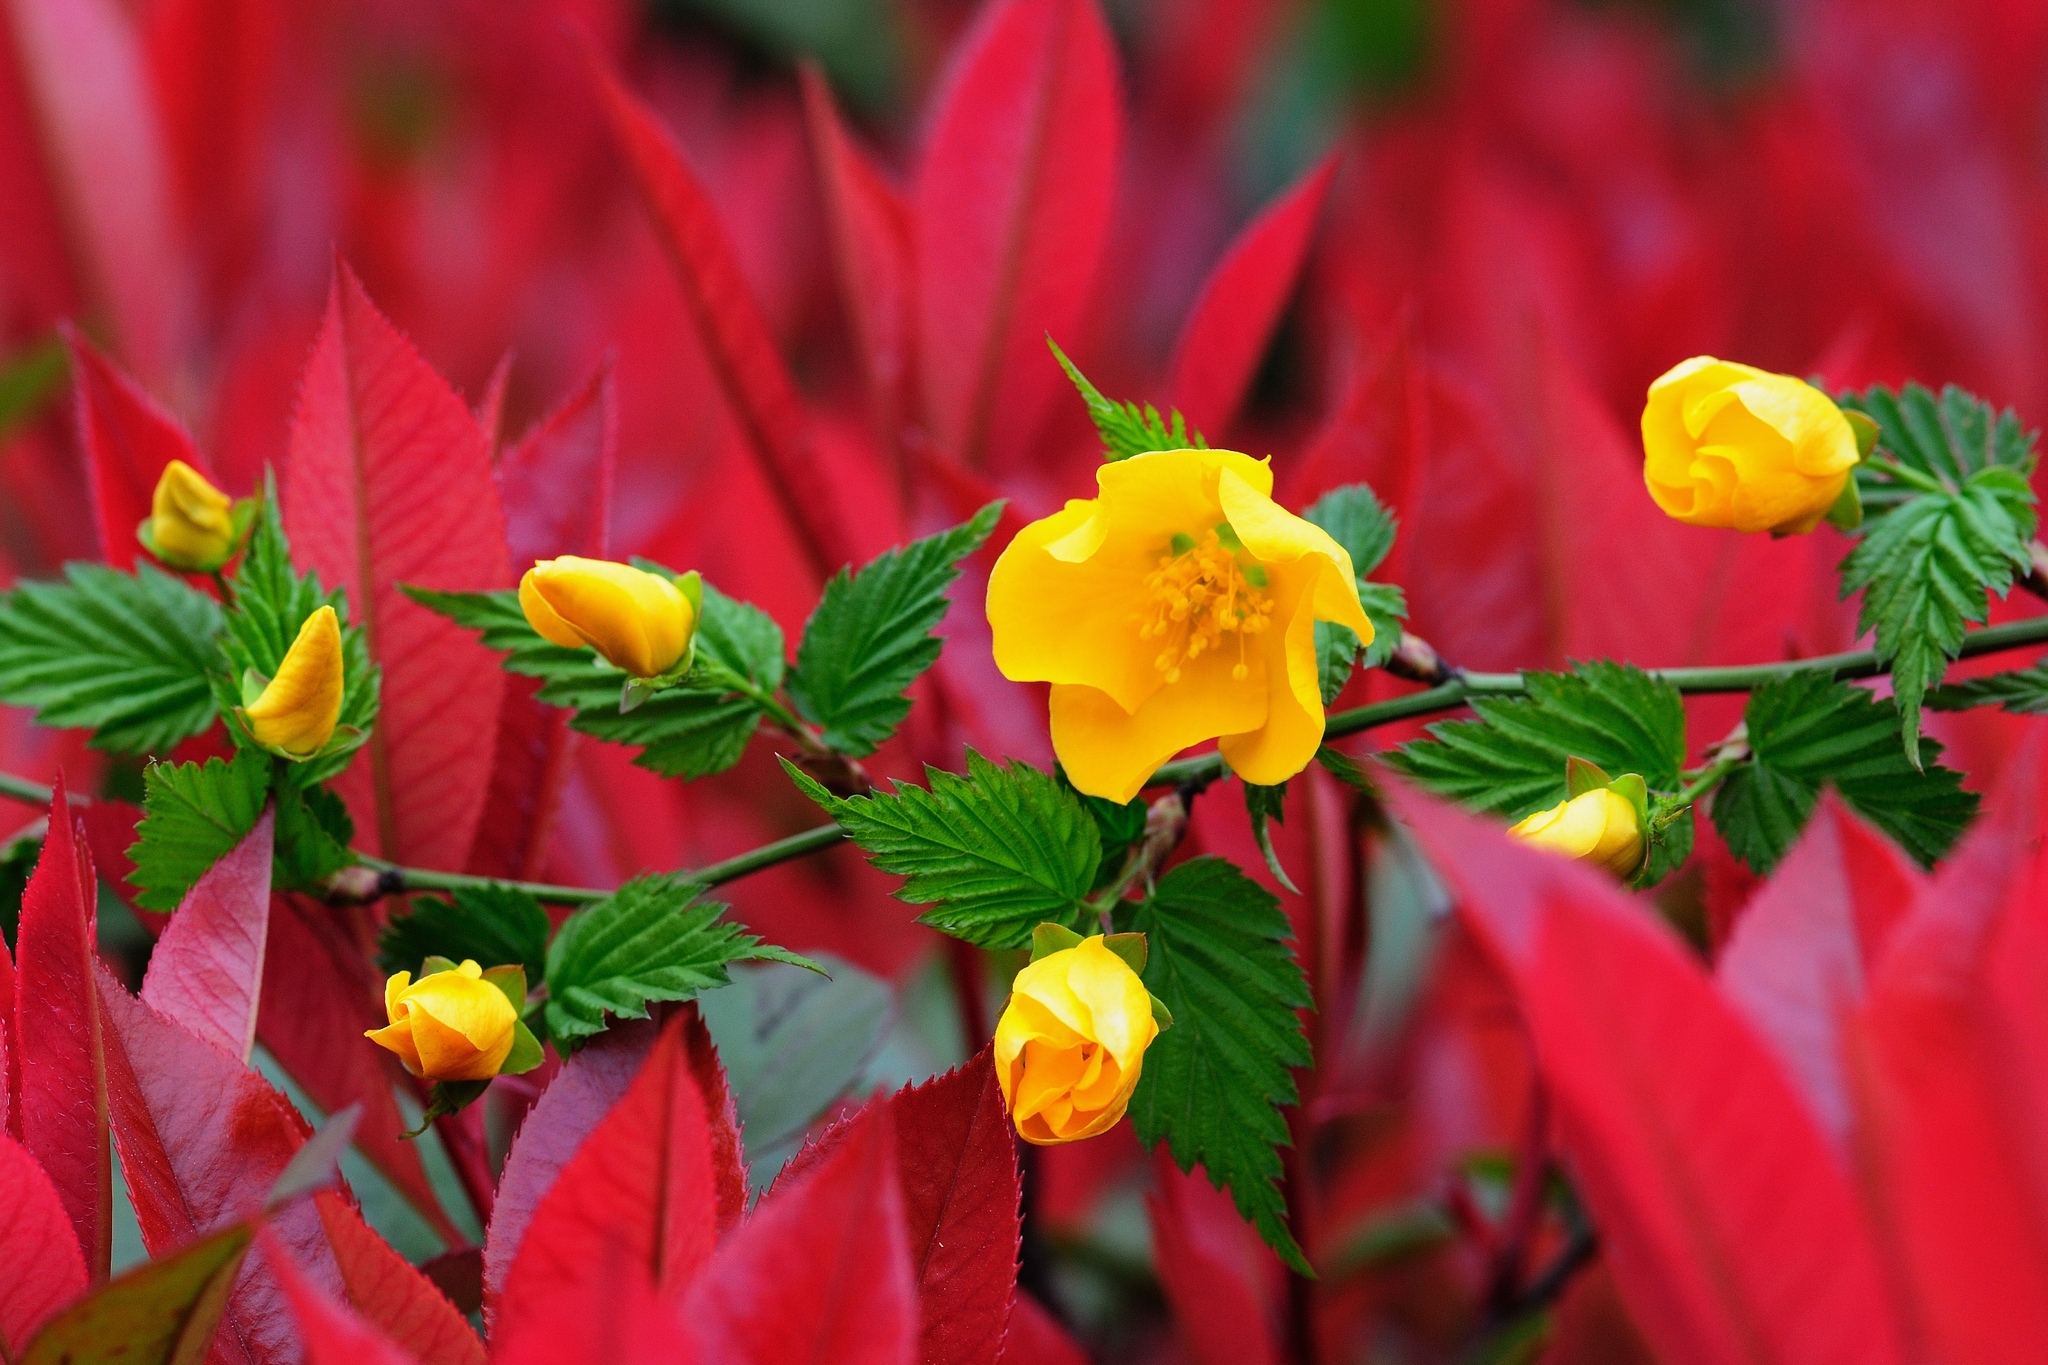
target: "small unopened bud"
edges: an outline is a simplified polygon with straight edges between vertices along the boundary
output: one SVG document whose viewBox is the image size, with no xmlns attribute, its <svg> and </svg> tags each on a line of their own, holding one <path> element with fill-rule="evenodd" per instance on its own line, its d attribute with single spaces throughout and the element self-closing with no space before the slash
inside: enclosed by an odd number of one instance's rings
<svg viewBox="0 0 2048 1365">
<path fill-rule="evenodd" d="M 241 711 L 251 736 L 261 746 L 290 760 L 301 761 L 317 755 L 334 735 L 340 715 L 344 688 L 343 646 L 338 620 L 332 606 L 321 606 L 306 619 L 276 674 Z"/>
<path fill-rule="evenodd" d="M 544 639 L 567 648 L 589 647 L 634 678 L 653 678 L 669 672 L 685 659 L 693 640 L 698 614 L 691 601 L 667 578 L 626 564 L 567 556 L 537 562 L 520 583 L 520 603 L 530 625 Z"/>
<path fill-rule="evenodd" d="M 174 459 L 166 466 L 154 490 L 151 516 L 138 527 L 138 538 L 151 554 L 170 567 L 193 572 L 214 572 L 232 557 L 240 538 L 232 500 L 187 463 Z"/>
</svg>

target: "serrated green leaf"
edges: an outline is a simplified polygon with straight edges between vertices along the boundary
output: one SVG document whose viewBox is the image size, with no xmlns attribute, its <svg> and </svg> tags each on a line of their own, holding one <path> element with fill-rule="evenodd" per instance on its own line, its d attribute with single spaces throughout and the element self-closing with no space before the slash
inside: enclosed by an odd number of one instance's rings
<svg viewBox="0 0 2048 1365">
<path fill-rule="evenodd" d="M 2048 660 L 2025 669 L 2002 672 L 1942 687 L 1928 694 L 1924 705 L 1935 711 L 1959 711 L 1985 705 L 1997 705 L 2009 713 L 2021 715 L 2048 715 Z"/>
<path fill-rule="evenodd" d="M 1318 620 L 1313 623 L 1314 639 L 1318 664 L 1320 694 L 1325 707 L 1332 705 L 1351 677 L 1359 652 L 1359 641 L 1356 633 L 1340 623 Z"/>
<path fill-rule="evenodd" d="M 129 880 L 143 909 L 174 911 L 190 887 L 253 829 L 268 798 L 273 761 L 260 751 L 244 748 L 230 762 L 215 758 L 200 764 L 153 763 L 144 771 L 144 816 L 136 827 L 137 841 L 130 852 L 136 869 Z"/>
<path fill-rule="evenodd" d="M 1837 399 L 1846 412 L 1859 412 L 1877 422 L 1879 445 L 1886 456 L 1953 488 L 1986 469 L 2005 468 L 2030 477 L 2036 464 L 2035 437 L 2011 409 L 2000 411 L 1955 385 L 1946 386 L 1938 397 L 1919 383 L 1909 383 L 1896 392 L 1884 386 L 1873 386 L 1862 393 L 1848 392 Z M 1855 473 L 1866 515 L 1876 517 L 1915 496 L 1915 491 L 1886 473 L 1879 464 L 1859 465 Z"/>
<path fill-rule="evenodd" d="M 440 955 L 458 962 L 471 958 L 487 969 L 505 964 L 522 966 L 530 990 L 544 981 L 550 921 L 543 907 L 531 895 L 512 887 L 488 885 L 456 889 L 448 899 L 416 897 L 409 913 L 391 918 L 379 938 L 379 966 L 387 975 L 401 970 L 419 972 L 426 957 Z"/>
<path fill-rule="evenodd" d="M 1357 666 L 1369 668 L 1383 665 L 1399 646 L 1407 613 L 1404 592 L 1396 585 L 1365 582 L 1366 575 L 1383 562 L 1396 538 L 1399 524 L 1368 485 L 1352 484 L 1329 491 L 1303 511 L 1304 518 L 1329 533 L 1350 555 L 1358 582 L 1361 604 L 1374 627 L 1374 639 L 1359 656 L 1357 635 L 1336 623 L 1316 622 L 1316 637 L 1324 702 L 1330 704 L 1348 679 L 1354 660 Z M 1353 654 L 1345 655 L 1347 641 Z"/>
<path fill-rule="evenodd" d="M 1369 668 L 1383 666 L 1400 645 L 1408 613 L 1404 590 L 1396 585 L 1361 581 L 1358 586 L 1361 604 L 1375 631 L 1374 640 L 1363 649 L 1358 666 Z"/>
<path fill-rule="evenodd" d="M 919 920 L 961 939 L 988 947 L 1028 947 L 1034 927 L 1042 922 L 1078 927 L 1088 912 L 1082 902 L 1094 887 L 1103 849 L 1094 819 L 1074 793 L 1049 775 L 1018 761 L 1000 766 L 969 749 L 965 776 L 928 767 L 929 790 L 897 782 L 893 792 L 841 799 L 785 761 L 791 779 L 841 825 L 877 868 L 907 878 L 895 895 L 908 903 L 934 905 Z"/>
<path fill-rule="evenodd" d="M 1366 484 L 1358 483 L 1340 487 L 1327 492 L 1302 512 L 1303 518 L 1327 532 L 1351 557 L 1355 574 L 1363 579 L 1382 563 L 1394 544 L 1398 529 L 1398 520 L 1380 501 L 1374 491 Z"/>
<path fill-rule="evenodd" d="M 1097 873 L 1090 893 L 1102 890 L 1120 875 L 1132 846 L 1144 839 L 1150 807 L 1142 795 L 1122 804 L 1100 797 L 1078 792 L 1057 763 L 1053 775 L 1063 788 L 1074 793 L 1095 822 L 1101 849 Z"/>
<path fill-rule="evenodd" d="M 353 822 L 340 798 L 323 786 L 300 787 L 288 784 L 276 786 L 273 793 L 277 808 L 274 837 L 273 883 L 279 891 L 317 886 L 356 860 L 349 846 L 354 836 Z"/>
<path fill-rule="evenodd" d="M 99 564 L 66 565 L 64 583 L 24 583 L 0 595 L 0 703 L 36 708 L 38 723 L 52 728 L 92 728 L 91 747 L 118 753 L 160 753 L 210 727 L 216 714 L 208 675 L 221 668 L 221 611 L 214 600 L 144 562 L 132 576 Z"/>
<path fill-rule="evenodd" d="M 733 689 L 744 686 L 770 696 L 783 678 L 783 636 L 771 617 L 706 585 L 696 647 L 708 681 L 691 680 L 655 694 L 631 712 L 619 713 L 620 692 L 626 675 L 589 650 L 563 648 L 543 640 L 527 623 L 515 592 L 447 593 L 405 587 L 415 601 L 480 634 L 486 647 L 506 653 L 504 667 L 513 672 L 542 679 L 539 700 L 574 711 L 571 727 L 605 741 L 642 749 L 633 761 L 665 777 L 697 778 L 725 771 L 739 762 L 764 713 L 757 697 Z"/>
<path fill-rule="evenodd" d="M 1302 1274 L 1312 1273 L 1286 1222 L 1278 1148 L 1290 1142 L 1281 1109 L 1299 1098 L 1289 1070 L 1310 1064 L 1311 1054 L 1296 1011 L 1313 1004 L 1307 982 L 1288 944 L 1290 926 L 1274 897 L 1225 860 L 1202 856 L 1173 868 L 1160 879 L 1150 900 L 1128 907 L 1129 929 L 1146 934 L 1149 952 L 1143 979 L 1177 1022 L 1149 1048 L 1129 1112 L 1138 1136 L 1149 1148 L 1164 1139 L 1184 1172 L 1199 1163 L 1282 1258 Z"/>
<path fill-rule="evenodd" d="M 1080 394 L 1104 444 L 1103 459 L 1113 462 L 1156 451 L 1209 448 L 1201 433 L 1189 429 L 1182 414 L 1175 410 L 1168 421 L 1151 405 L 1109 400 L 1088 380 L 1049 336 L 1048 346 Z"/>
<path fill-rule="evenodd" d="M 1927 867 L 1949 851 L 1976 811 L 1980 798 L 1961 788 L 1961 775 L 1934 763 L 1942 747 L 1928 738 L 1919 739 L 1919 767 L 1897 748 L 1898 713 L 1894 702 L 1815 671 L 1799 671 L 1754 691 L 1744 712 L 1752 758 L 1727 776 L 1713 797 L 1710 815 L 1733 853 L 1760 874 L 1772 869 L 1802 831 L 1823 784 L 1833 784 L 1847 804 Z"/>
<path fill-rule="evenodd" d="M 1245 800 L 1253 835 L 1269 870 L 1282 887 L 1295 894 L 1302 894 L 1283 868 L 1273 844 L 1270 825 L 1284 823 L 1284 809 L 1287 787 L 1285 782 L 1270 787 L 1243 781 Z"/>
<path fill-rule="evenodd" d="M 959 575 L 958 563 L 981 547 L 995 527 L 1003 503 L 988 504 L 966 523 L 880 555 L 855 574 L 843 568 L 828 582 L 803 634 L 788 690 L 800 715 L 820 728 L 825 743 L 836 752 L 855 758 L 868 756 L 897 729 L 911 707 L 906 691 L 939 657 L 942 642 L 930 632 L 943 620 L 948 607 L 947 590 Z"/>
<path fill-rule="evenodd" d="M 603 1032 L 607 1013 L 622 1019 L 645 1018 L 649 1002 L 686 1000 L 729 981 L 728 965 L 741 961 L 780 961 L 820 970 L 807 959 L 763 943 L 740 926 L 721 919 L 725 905 L 700 899 L 702 888 L 671 874 L 637 878 L 606 898 L 579 910 L 563 922 L 546 954 L 544 975 L 550 992 L 544 1012 L 549 1034 L 561 1046 Z"/>
</svg>

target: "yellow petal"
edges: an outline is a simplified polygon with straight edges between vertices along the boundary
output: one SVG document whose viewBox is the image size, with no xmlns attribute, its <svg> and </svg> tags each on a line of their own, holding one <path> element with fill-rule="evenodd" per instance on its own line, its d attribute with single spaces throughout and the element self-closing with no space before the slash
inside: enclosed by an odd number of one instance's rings
<svg viewBox="0 0 2048 1365">
<path fill-rule="evenodd" d="M 344 689 L 344 668 L 341 633 L 333 607 L 321 606 L 307 618 L 269 685 L 242 713 L 252 735 L 260 745 L 296 759 L 310 758 L 327 744 L 338 724 Z"/>
<path fill-rule="evenodd" d="M 689 646 L 697 623 L 690 602 L 666 577 L 614 562 L 567 556 L 537 563 L 530 572 L 534 592 L 573 633 L 621 670 L 640 678 L 655 677 L 679 664 Z"/>
<path fill-rule="evenodd" d="M 1020 970 L 996 1032 L 994 1049 L 999 1085 L 1020 1137 L 1045 1146 L 1077 1140 L 1104 1132 L 1122 1118 L 1140 1074 L 1143 1052 L 1158 1035 L 1148 994 L 1136 973 L 1104 945 L 1099 934 L 1072 948 L 1048 955 Z"/>
<path fill-rule="evenodd" d="M 539 592 L 536 582 L 536 569 L 529 569 L 522 577 L 519 589 L 519 600 L 526 619 L 536 633 L 549 642 L 565 648 L 587 648 L 589 643 L 562 619 Z"/>
<path fill-rule="evenodd" d="M 236 540 L 230 499 L 187 463 L 174 459 L 165 467 L 154 490 L 149 531 L 157 556 L 171 566 L 196 571 L 210 571 L 225 563 L 232 553 Z"/>
<path fill-rule="evenodd" d="M 1326 719 L 1320 691 L 1319 663 L 1314 642 L 1313 588 L 1300 582 L 1305 573 L 1318 573 L 1325 561 L 1318 558 L 1303 564 L 1277 566 L 1272 570 L 1276 583 L 1275 627 L 1257 637 L 1269 682 L 1266 715 L 1260 727 L 1243 733 L 1223 735 L 1218 744 L 1227 764 L 1246 781 L 1261 786 L 1275 786 L 1300 773 L 1312 761 L 1324 735 Z M 1370 639 L 1370 623 L 1363 638 Z"/>
<path fill-rule="evenodd" d="M 404 993 L 424 1076 L 437 1080 L 479 1080 L 494 1077 L 512 1048 L 517 1014 L 502 992 L 471 973 L 477 970 L 473 962 L 465 962 L 461 968 L 424 977 Z"/>
<path fill-rule="evenodd" d="M 397 1021 L 382 1029 L 367 1031 L 365 1036 L 378 1045 L 396 1054 L 410 1074 L 417 1076 L 422 1075 L 422 1064 L 410 1021 Z"/>
<path fill-rule="evenodd" d="M 1266 722 L 1268 710 L 1268 666 L 1264 651 L 1254 648 L 1247 655 L 1248 676 L 1242 681 L 1231 677 L 1238 657 L 1229 651 L 1212 652 L 1185 664 L 1180 682 L 1157 689 L 1135 712 L 1128 712 L 1109 694 L 1091 687 L 1055 684 L 1051 690 L 1051 731 L 1054 748 L 1070 779 L 1080 791 L 1122 803 L 1135 797 L 1154 770 L 1183 749 L 1210 738 L 1255 730 Z"/>
<path fill-rule="evenodd" d="M 405 992 L 411 984 L 411 975 L 409 971 L 402 970 L 388 977 L 385 990 L 385 1002 L 388 1021 L 396 1023 L 403 1016 L 402 1001 Z"/>
<path fill-rule="evenodd" d="M 1838 499 L 1858 457 L 1853 431 L 1832 399 L 1798 378 L 1698 356 L 1673 369 L 1651 386 L 1642 418 L 1645 483 L 1653 498 L 1671 516 L 1691 524 L 1784 534 L 1811 530 Z"/>
<path fill-rule="evenodd" d="M 1061 512 L 1025 527 L 1004 550 L 992 572 L 986 600 L 997 667 L 1010 680 L 1084 685 L 1109 693 L 1125 710 L 1136 710 L 1164 681 L 1137 637 L 1134 618 L 1144 604 L 1143 577 L 1155 567 L 1160 545 L 1125 536 L 1112 549 L 1099 540 L 1088 556 L 1075 560 L 1054 555 L 1048 547 L 1109 524 L 1095 502 L 1073 501 Z"/>
</svg>

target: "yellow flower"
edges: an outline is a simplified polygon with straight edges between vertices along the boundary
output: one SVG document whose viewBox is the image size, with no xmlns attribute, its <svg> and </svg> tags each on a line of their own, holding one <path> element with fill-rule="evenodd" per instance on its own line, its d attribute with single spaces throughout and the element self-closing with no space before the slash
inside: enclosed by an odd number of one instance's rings
<svg viewBox="0 0 2048 1365">
<path fill-rule="evenodd" d="M 477 1081 L 496 1077 L 513 1048 L 519 1015 L 503 992 L 485 978 L 476 960 L 464 960 L 459 966 L 425 975 L 416 982 L 403 970 L 388 978 L 385 997 L 389 1025 L 364 1035 L 398 1056 L 411 1074 L 430 1081 Z"/>
<path fill-rule="evenodd" d="M 1532 845 L 1594 864 L 1623 879 L 1633 877 L 1642 863 L 1644 846 L 1643 815 L 1637 804 L 1613 789 L 1602 787 L 1584 792 L 1549 809 L 1532 814 L 1511 828 L 1510 835 Z"/>
<path fill-rule="evenodd" d="M 322 606 L 307 618 L 274 677 L 242 714 L 251 734 L 258 744 L 292 759 L 308 759 L 321 751 L 332 737 L 340 715 L 344 686 L 343 646 L 338 620 L 332 606 Z"/>
<path fill-rule="evenodd" d="M 1695 357 L 1675 367 L 1651 384 L 1642 419 L 1646 482 L 1653 499 L 1673 518 L 1696 525 L 1785 534 L 1810 531 L 1837 504 L 1860 457 L 1856 433 L 1842 411 L 1823 393 L 1798 379 L 1708 357 Z"/>
<path fill-rule="evenodd" d="M 231 559 L 239 539 L 231 499 L 185 462 L 173 459 L 165 468 L 154 490 L 151 515 L 139 533 L 145 547 L 157 558 L 171 567 L 194 572 L 213 572 Z"/>
<path fill-rule="evenodd" d="M 1318 619 L 1340 622 L 1369 643 L 1374 632 L 1361 607 L 1351 558 L 1327 533 L 1274 504 L 1269 465 L 1233 451 L 1183 450 L 1143 454 L 1099 469 L 1097 498 L 1069 501 L 1063 511 L 1027 526 L 1007 547 L 992 574 L 986 602 L 997 666 L 1012 681 L 1050 681 L 1052 743 L 1071 780 L 1081 791 L 1121 802 L 1133 798 L 1156 768 L 1184 748 L 1215 737 L 1229 766 L 1248 782 L 1273 786 L 1302 771 L 1320 744 L 1325 726 L 1312 624 Z"/>
<path fill-rule="evenodd" d="M 1137 973 L 1096 935 L 1073 947 L 1040 957 L 1018 973 L 994 1038 L 994 1057 L 1000 1088 L 1020 1137 L 1037 1145 L 1052 1145 L 1094 1136 L 1110 1129 L 1122 1117 L 1139 1080 L 1144 1052 L 1159 1032 L 1149 993 Z"/>
<path fill-rule="evenodd" d="M 674 668 L 690 649 L 698 615 L 690 600 L 665 577 L 615 562 L 565 556 L 536 563 L 520 583 L 520 601 L 530 626 L 545 639 L 568 648 L 591 647 L 614 665 L 637 678 L 653 678 Z"/>
</svg>

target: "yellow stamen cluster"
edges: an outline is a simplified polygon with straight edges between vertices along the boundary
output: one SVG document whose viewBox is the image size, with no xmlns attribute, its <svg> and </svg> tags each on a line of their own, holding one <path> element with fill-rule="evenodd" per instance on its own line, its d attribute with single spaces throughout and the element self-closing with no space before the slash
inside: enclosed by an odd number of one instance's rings
<svg viewBox="0 0 2048 1365">
<path fill-rule="evenodd" d="M 1154 664 L 1169 683 L 1179 681 L 1184 665 L 1223 645 L 1225 634 L 1236 634 L 1239 660 L 1231 672 L 1234 679 L 1242 682 L 1249 672 L 1245 659 L 1245 637 L 1263 632 L 1270 626 L 1274 604 L 1264 589 L 1265 569 L 1255 564 L 1246 569 L 1234 545 L 1236 538 L 1226 523 L 1205 533 L 1201 541 L 1178 535 L 1145 580 L 1148 607 L 1134 616 L 1141 639 L 1164 642 Z"/>
</svg>

